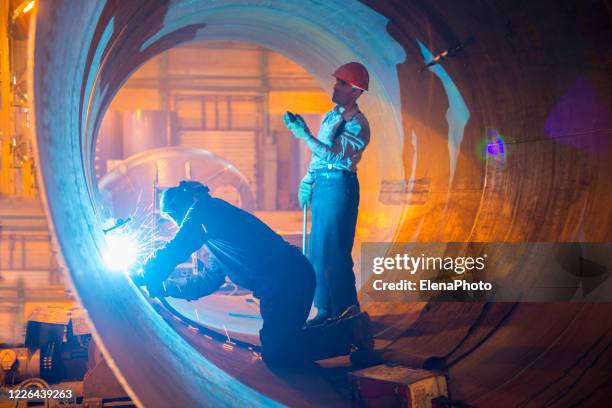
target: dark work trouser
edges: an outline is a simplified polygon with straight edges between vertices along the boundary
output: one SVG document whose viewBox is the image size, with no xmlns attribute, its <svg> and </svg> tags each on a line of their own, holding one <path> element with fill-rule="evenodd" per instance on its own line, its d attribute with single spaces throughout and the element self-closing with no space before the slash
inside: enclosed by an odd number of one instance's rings
<svg viewBox="0 0 612 408">
<path fill-rule="evenodd" d="M 312 303 L 315 287 L 315 279 L 314 272 L 310 263 L 301 253 L 298 248 L 293 247 L 286 259 L 279 260 L 280 278 L 263 291 L 260 300 L 260 310 L 263 320 L 263 327 L 260 332 L 263 359 L 269 365 L 275 367 L 297 366 L 314 361 L 335 356 L 349 354 L 352 341 L 351 321 L 345 320 L 332 323 L 328 325 L 304 328 Z"/>
<path fill-rule="evenodd" d="M 309 240 L 308 255 L 316 273 L 317 283 L 314 304 L 319 310 L 323 309 L 329 311 L 334 316 L 341 314 L 347 307 L 358 303 L 353 269 L 352 250 L 354 240 L 359 201 L 359 184 L 355 174 L 346 172 L 334 172 L 316 176 L 312 200 L 312 226 Z"/>
</svg>

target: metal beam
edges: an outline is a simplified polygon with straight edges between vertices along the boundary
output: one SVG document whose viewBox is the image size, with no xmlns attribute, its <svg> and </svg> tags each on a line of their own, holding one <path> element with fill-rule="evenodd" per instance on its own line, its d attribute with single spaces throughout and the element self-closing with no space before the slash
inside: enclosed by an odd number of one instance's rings
<svg viewBox="0 0 612 408">
<path fill-rule="evenodd" d="M 9 147 L 8 143 L 11 137 L 10 126 L 10 116 L 11 88 L 10 81 L 11 77 L 10 70 L 10 55 L 8 26 L 9 22 L 9 0 L 0 0 L 0 194 L 8 194 L 10 190 L 10 161 Z"/>
</svg>

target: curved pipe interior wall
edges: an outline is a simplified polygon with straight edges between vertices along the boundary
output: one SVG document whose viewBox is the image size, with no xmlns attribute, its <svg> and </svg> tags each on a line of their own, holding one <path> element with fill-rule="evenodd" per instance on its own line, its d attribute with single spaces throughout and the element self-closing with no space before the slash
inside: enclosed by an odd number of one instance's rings
<svg viewBox="0 0 612 408">
<path fill-rule="evenodd" d="M 387 215 L 386 228 L 371 229 L 368 235 L 375 241 L 391 239 L 400 216 L 401 205 L 380 212 L 377 197 L 381 175 L 401 177 L 403 172 L 401 157 L 393 154 L 402 144 L 398 87 L 395 65 L 403 60 L 403 52 L 386 34 L 386 20 L 363 5 L 355 3 L 345 30 L 329 31 L 336 12 L 347 5 L 340 2 L 328 2 L 307 7 L 297 2 L 225 2 L 229 6 L 220 7 L 207 2 L 171 2 L 163 4 L 147 2 L 65 2 L 41 2 L 37 19 L 34 78 L 38 154 L 47 206 L 57 240 L 73 284 L 96 329 L 96 335 L 123 384 L 134 399 L 143 403 L 167 401 L 168 405 L 193 406 L 201 403 L 203 390 L 208 404 L 217 405 L 237 397 L 252 402 L 272 403 L 267 398 L 243 386 L 209 363 L 189 346 L 158 317 L 123 275 L 110 275 L 101 265 L 100 248 L 104 245 L 101 231 L 93 166 L 93 153 L 97 128 L 111 99 L 131 73 L 151 57 L 175 45 L 191 40 L 217 38 L 251 41 L 285 53 L 308 69 L 330 90 L 332 84 L 330 74 L 340 64 L 350 60 L 360 60 L 371 68 L 371 93 L 363 99 L 362 108 L 369 116 L 373 130 L 385 135 L 386 143 L 372 142 L 367 174 L 363 176 L 364 192 L 363 206 Z M 181 371 L 183 380 L 180 390 L 164 390 L 154 382 Z M 138 365 L 145 359 L 150 374 L 143 382 Z M 152 395 L 150 390 L 159 390 L 159 395 Z"/>
<path fill-rule="evenodd" d="M 612 215 L 606 199 L 612 189 L 608 175 L 612 173 L 609 140 L 594 138 L 603 145 L 592 154 L 583 134 L 565 134 L 556 140 L 542 133 L 546 118 L 566 89 L 579 79 L 584 67 L 577 63 L 553 78 L 542 66 L 574 62 L 572 54 L 533 54 L 528 66 L 515 49 L 530 49 L 530 41 L 559 42 L 568 33 L 540 25 L 539 10 L 511 11 L 520 24 L 524 19 L 533 37 L 496 31 L 505 23 L 498 9 L 477 4 L 471 14 L 448 1 L 448 7 L 393 0 L 350 4 L 343 1 L 318 2 L 250 1 L 202 2 L 186 1 L 76 2 L 68 0 L 41 1 L 36 26 L 33 83 L 38 158 L 50 220 L 72 282 L 95 327 L 97 338 L 126 389 L 135 400 L 146 405 L 154 403 L 170 406 L 221 405 L 227 400 L 272 404 L 270 399 L 238 383 L 207 361 L 166 325 L 124 276 L 108 274 L 101 264 L 102 233 L 96 206 L 97 194 L 92 162 L 97 128 L 111 99 L 131 73 L 151 57 L 178 44 L 199 39 L 231 39 L 254 42 L 286 54 L 314 74 L 328 90 L 331 85 L 329 74 L 339 64 L 351 60 L 363 61 L 372 71 L 372 90 L 361 103 L 372 125 L 373 141 L 359 170 L 364 196 L 360 210 L 360 239 L 369 241 L 408 240 L 433 241 L 555 241 L 559 240 L 610 241 Z M 470 110 L 468 123 L 460 124 L 465 115 L 450 113 L 453 91 L 440 73 L 420 73 L 425 55 L 460 41 L 474 29 L 474 19 L 483 28 L 472 58 L 449 61 L 455 87 Z M 513 157 L 501 166 L 473 159 L 475 150 L 490 127 L 504 133 Z M 581 330 L 576 315 L 592 316 L 596 311 L 588 306 L 570 310 L 570 306 L 555 308 L 559 321 L 564 336 Z M 402 182 L 396 193 L 400 204 L 383 204 L 378 195 L 384 180 L 408 180 L 419 189 L 405 193 Z M 519 323 L 500 336 L 492 329 L 481 335 L 489 344 L 507 344 L 506 338 L 523 334 Z M 452 354 L 466 351 L 449 336 L 423 347 L 424 356 L 433 345 Z M 455 370 L 463 374 L 495 353 L 495 346 L 478 355 L 472 353 L 470 365 L 455 364 Z M 510 381 L 503 374 L 486 372 L 481 382 L 490 388 Z M 494 310 L 499 324 L 509 324 L 508 313 L 519 316 L 515 310 Z M 437 306 L 441 316 L 455 316 L 462 306 Z M 410 338 L 397 349 L 418 350 Z M 458 391 L 468 397 L 477 391 L 469 387 Z M 143 376 L 138 365 L 147 360 L 147 376 Z M 182 383 L 164 381 L 177 374 Z M 460 138 L 451 130 L 464 125 Z M 568 51 L 581 46 L 574 41 Z"/>
</svg>

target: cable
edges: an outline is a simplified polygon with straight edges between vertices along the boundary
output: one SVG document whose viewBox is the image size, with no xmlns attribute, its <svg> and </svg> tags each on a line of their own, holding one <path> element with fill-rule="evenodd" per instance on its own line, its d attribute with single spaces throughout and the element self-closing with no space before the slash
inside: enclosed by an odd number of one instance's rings
<svg viewBox="0 0 612 408">
<path fill-rule="evenodd" d="M 230 338 L 231 342 L 236 346 L 246 350 L 261 352 L 261 347 L 248 342 L 229 337 L 212 329 L 190 319 L 186 317 L 169 304 L 165 298 L 159 298 L 160 302 L 171 314 L 179 319 L 183 323 L 189 326 L 195 327 L 202 333 L 222 343 L 227 343 L 227 338 Z"/>
</svg>

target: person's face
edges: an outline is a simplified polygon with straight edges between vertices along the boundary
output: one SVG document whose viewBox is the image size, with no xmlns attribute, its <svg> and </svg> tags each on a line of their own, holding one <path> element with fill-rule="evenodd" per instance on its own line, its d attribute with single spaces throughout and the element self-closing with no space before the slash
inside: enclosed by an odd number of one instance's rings
<svg viewBox="0 0 612 408">
<path fill-rule="evenodd" d="M 346 106 L 354 103 L 361 93 L 362 91 L 358 89 L 353 88 L 349 83 L 340 79 L 336 79 L 336 82 L 333 88 L 332 101 L 337 104 L 341 106 Z"/>
</svg>

